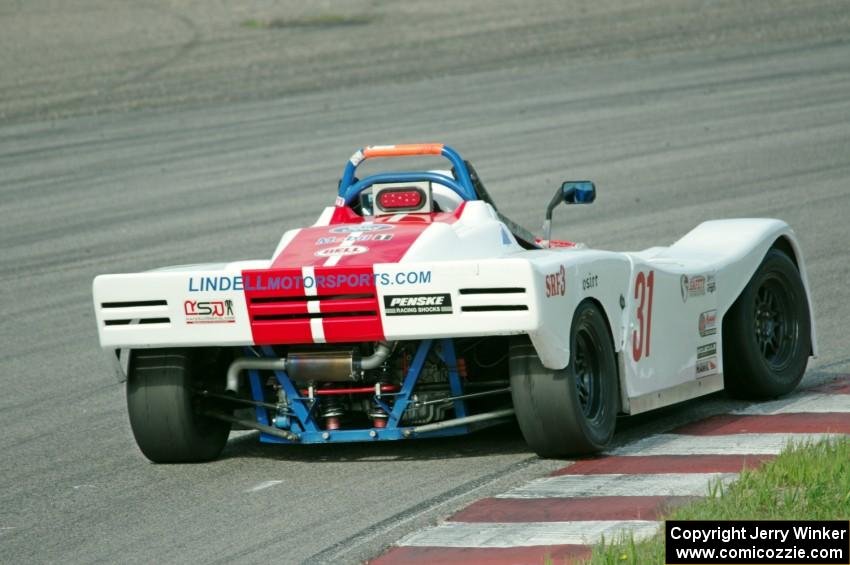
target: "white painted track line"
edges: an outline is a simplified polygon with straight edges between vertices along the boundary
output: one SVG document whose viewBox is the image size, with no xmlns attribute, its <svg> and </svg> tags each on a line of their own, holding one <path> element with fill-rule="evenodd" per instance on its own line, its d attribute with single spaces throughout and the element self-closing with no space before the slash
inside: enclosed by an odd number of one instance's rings
<svg viewBox="0 0 850 565">
<path fill-rule="evenodd" d="M 561 545 L 589 545 L 598 543 L 604 534 L 606 540 L 617 537 L 620 532 L 632 532 L 637 541 L 654 535 L 660 526 L 658 521 L 626 520 L 619 521 L 543 522 L 519 523 L 480 523 L 446 522 L 434 527 L 410 535 L 400 541 L 398 545 L 424 547 L 453 547 L 504 548 L 528 546 Z"/>
<path fill-rule="evenodd" d="M 767 434 L 741 434 L 709 436 L 701 436 L 670 434 L 661 434 L 645 438 L 611 451 L 611 455 L 729 455 L 777 455 L 791 442 L 798 443 L 809 441 L 814 442 L 829 438 L 843 437 L 843 434 L 809 433 L 769 433 Z"/>
<path fill-rule="evenodd" d="M 743 409 L 731 412 L 738 415 L 768 415 L 794 413 L 807 413 L 850 412 L 850 395 L 843 394 L 811 393 L 807 393 L 762 403 L 754 404 Z"/>
<path fill-rule="evenodd" d="M 283 483 L 283 480 L 268 480 L 260 483 L 244 491 L 247 493 L 252 493 L 267 489 Z"/>
<path fill-rule="evenodd" d="M 709 494 L 708 484 L 719 480 L 725 485 L 730 483 L 738 477 L 738 473 L 665 473 L 663 474 L 637 474 L 563 475 L 538 479 L 497 496 L 495 498 L 571 498 L 605 496 L 705 496 Z"/>
</svg>

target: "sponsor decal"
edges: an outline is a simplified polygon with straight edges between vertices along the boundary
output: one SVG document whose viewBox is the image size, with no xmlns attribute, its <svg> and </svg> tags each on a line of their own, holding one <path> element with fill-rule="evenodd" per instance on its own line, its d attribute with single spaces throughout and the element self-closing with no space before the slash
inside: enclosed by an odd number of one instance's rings
<svg viewBox="0 0 850 565">
<path fill-rule="evenodd" d="M 233 301 L 229 299 L 223 300 L 199 301 L 188 300 L 184 301 L 184 309 L 185 319 L 187 324 L 235 323 L 235 318 L 233 307 Z"/>
<path fill-rule="evenodd" d="M 706 275 L 706 291 L 712 295 L 716 290 L 716 282 L 715 275 L 711 274 Z"/>
<path fill-rule="evenodd" d="M 598 275 L 588 274 L 582 281 L 582 290 L 585 291 L 598 286 Z"/>
<path fill-rule="evenodd" d="M 324 257 L 347 256 L 365 253 L 369 250 L 368 247 L 352 245 L 353 246 L 324 248 L 314 253 L 315 256 Z"/>
<path fill-rule="evenodd" d="M 356 289 L 360 287 L 378 285 L 384 286 L 397 285 L 431 284 L 432 271 L 403 271 L 392 273 L 337 273 L 304 277 L 300 275 L 264 275 L 260 274 L 227 276 L 199 277 L 190 277 L 188 281 L 188 292 L 254 291 L 302 289 L 302 288 L 341 289 L 349 288 Z"/>
<path fill-rule="evenodd" d="M 687 275 L 682 275 L 680 280 L 681 284 L 681 294 L 683 302 L 687 302 L 689 297 L 702 296 L 706 294 L 706 277 L 701 275 L 690 277 Z"/>
<path fill-rule="evenodd" d="M 545 275 L 545 297 L 564 296 L 566 292 L 566 272 L 565 267 L 561 265 L 559 271 Z"/>
<path fill-rule="evenodd" d="M 345 206 L 345 201 L 341 196 L 337 196 L 335 200 L 335 204 L 334 202 L 335 207 L 341 207 Z"/>
<path fill-rule="evenodd" d="M 383 273 L 375 274 L 377 284 L 384 286 L 396 284 L 396 285 L 413 284 L 430 284 L 433 272 L 429 271 L 408 271 L 404 272 L 397 272 L 391 277 L 389 273 Z"/>
<path fill-rule="evenodd" d="M 394 225 L 386 224 L 361 223 L 361 224 L 344 225 L 329 229 L 330 233 L 348 233 L 365 232 L 382 231 L 394 229 Z"/>
<path fill-rule="evenodd" d="M 708 358 L 700 360 L 697 360 L 696 367 L 696 378 L 700 378 L 716 374 L 718 371 L 718 364 L 716 355 Z"/>
<path fill-rule="evenodd" d="M 452 314 L 452 308 L 451 295 L 447 293 L 440 294 L 404 295 L 384 296 L 385 313 L 389 316 L 408 315 Z"/>
<path fill-rule="evenodd" d="M 704 337 L 716 334 L 717 310 L 710 310 L 700 313 L 698 322 L 699 336 Z"/>
<path fill-rule="evenodd" d="M 706 278 L 703 276 L 695 276 L 690 278 L 688 282 L 688 292 L 689 296 L 701 296 L 705 294 L 706 290 Z"/>
<path fill-rule="evenodd" d="M 188 281 L 188 292 L 201 292 L 240 291 L 244 290 L 243 281 L 243 277 L 239 275 L 234 276 L 190 277 Z"/>
<path fill-rule="evenodd" d="M 710 357 L 716 356 L 716 342 L 714 342 L 701 346 L 697 347 L 697 359 L 702 359 Z"/>
<path fill-rule="evenodd" d="M 384 241 L 391 240 L 393 236 L 392 234 L 379 234 L 368 234 L 348 235 L 343 238 L 331 236 L 328 236 L 319 238 L 315 241 L 315 245 L 324 245 L 347 242 L 374 241 Z"/>
</svg>

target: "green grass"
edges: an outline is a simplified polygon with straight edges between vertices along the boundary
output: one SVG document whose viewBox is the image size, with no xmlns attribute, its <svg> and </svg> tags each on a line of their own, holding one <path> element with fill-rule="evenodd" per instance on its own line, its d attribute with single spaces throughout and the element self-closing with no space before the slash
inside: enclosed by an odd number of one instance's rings
<svg viewBox="0 0 850 565">
<path fill-rule="evenodd" d="M 676 508 L 665 515 L 664 519 L 679 520 L 830 520 L 850 518 L 850 438 L 842 438 L 830 441 L 790 445 L 775 459 L 754 470 L 744 470 L 738 480 L 725 488 L 718 482 L 711 485 L 710 496 L 693 504 Z M 587 563 L 594 565 L 637 565 L 665 563 L 663 531 L 651 539 L 638 542 L 627 536 L 601 543 L 593 549 L 592 557 Z"/>
</svg>

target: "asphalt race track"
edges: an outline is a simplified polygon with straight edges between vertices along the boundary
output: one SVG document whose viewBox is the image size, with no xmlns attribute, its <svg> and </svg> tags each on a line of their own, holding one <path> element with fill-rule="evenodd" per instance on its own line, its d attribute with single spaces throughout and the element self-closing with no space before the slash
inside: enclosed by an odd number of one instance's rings
<svg viewBox="0 0 850 565">
<path fill-rule="evenodd" d="M 632 250 L 671 243 L 703 219 L 776 216 L 789 222 L 801 238 L 814 295 L 821 357 L 813 361 L 803 384 L 813 385 L 850 372 L 847 332 L 850 316 L 850 7 L 845 3 L 745 3 L 686 4 L 645 1 L 622 13 L 607 3 L 558 3 L 525 16 L 493 9 L 465 27 L 448 18 L 453 3 L 436 2 L 421 17 L 434 25 L 446 48 L 434 50 L 416 26 L 394 29 L 424 7 L 388 7 L 385 18 L 300 19 L 301 24 L 254 30 L 239 26 L 254 5 L 260 17 L 270 17 L 267 2 L 248 2 L 230 17 L 237 31 L 221 39 L 224 3 L 205 14 L 196 2 L 172 2 L 180 18 L 137 20 L 151 28 L 150 45 L 115 23 L 134 18 L 112 7 L 107 25 L 90 29 L 119 43 L 124 32 L 138 59 L 101 59 L 85 50 L 84 31 L 67 40 L 68 53 L 26 48 L 43 33 L 48 48 L 75 28 L 37 26 L 60 17 L 48 1 L 0 8 L 0 108 L 0 384 L 0 563 L 88 562 L 353 563 L 378 555 L 389 543 L 474 501 L 564 466 L 564 461 L 541 461 L 527 449 L 515 425 L 456 439 L 390 444 L 305 447 L 260 446 L 250 432 L 233 436 L 221 460 L 207 465 L 154 466 L 139 454 L 128 428 L 123 387 L 113 379 L 97 345 L 90 284 L 96 273 L 137 271 L 169 264 L 269 257 L 284 229 L 309 222 L 334 199 L 336 181 L 349 154 L 366 144 L 436 141 L 448 143 L 473 162 L 504 213 L 536 231 L 552 192 L 564 179 L 594 179 L 600 195 L 593 206 L 557 210 L 554 236 L 603 248 Z M 727 410 L 737 404 L 721 394 L 619 423 L 618 444 Z M 298 46 L 340 43 L 325 54 L 299 58 L 297 49 L 279 55 L 293 59 L 276 80 L 272 49 L 285 42 L 285 33 L 297 34 Z M 358 33 L 379 50 L 377 66 L 351 54 Z M 89 21 L 96 21 L 105 3 L 89 2 Z M 84 85 L 106 75 L 113 89 Z"/>
</svg>

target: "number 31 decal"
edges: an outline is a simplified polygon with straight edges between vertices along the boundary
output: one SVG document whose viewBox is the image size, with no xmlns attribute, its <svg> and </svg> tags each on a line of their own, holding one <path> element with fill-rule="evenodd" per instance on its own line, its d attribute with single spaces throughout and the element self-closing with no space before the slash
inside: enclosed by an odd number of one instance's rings
<svg viewBox="0 0 850 565">
<path fill-rule="evenodd" d="M 637 322 L 637 328 L 633 331 L 632 348 L 634 362 L 640 361 L 642 357 L 650 357 L 650 351 L 651 325 L 652 319 L 652 306 L 654 283 L 654 271 L 649 271 L 648 275 L 642 271 L 638 273 L 635 283 L 634 299 L 639 302 L 636 310 Z"/>
</svg>

